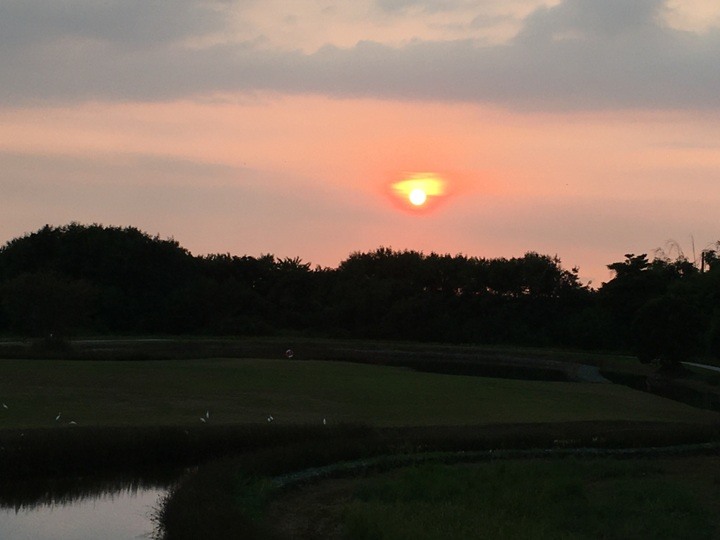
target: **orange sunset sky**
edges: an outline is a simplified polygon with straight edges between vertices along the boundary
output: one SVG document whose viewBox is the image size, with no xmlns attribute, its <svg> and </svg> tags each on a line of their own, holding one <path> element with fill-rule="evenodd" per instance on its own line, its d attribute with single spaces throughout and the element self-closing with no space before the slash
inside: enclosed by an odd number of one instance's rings
<svg viewBox="0 0 720 540">
<path fill-rule="evenodd" d="M 193 253 L 273 254 L 333 267 L 353 252 L 385 247 L 485 257 L 522 256 L 527 250 L 560 257 L 566 269 L 579 265 L 581 278 L 597 285 L 611 277 L 605 265 L 623 259 L 625 253 L 650 253 L 674 239 L 689 256 L 720 239 L 720 3 L 714 0 L 173 0 L 4 0 L 0 14 L 0 243 L 44 226 L 77 222 L 137 227 L 151 234 L 174 238 Z M 418 173 L 432 173 L 445 181 L 443 193 L 416 210 L 398 199 L 391 185 Z"/>
</svg>

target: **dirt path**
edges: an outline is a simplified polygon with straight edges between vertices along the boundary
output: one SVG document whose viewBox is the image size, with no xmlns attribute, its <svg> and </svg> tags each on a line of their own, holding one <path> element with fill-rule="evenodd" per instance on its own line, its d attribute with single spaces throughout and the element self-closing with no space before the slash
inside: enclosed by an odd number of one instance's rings
<svg viewBox="0 0 720 540">
<path fill-rule="evenodd" d="M 583 382 L 600 383 L 610 383 L 610 381 L 601 375 L 598 367 L 589 365 L 580 364 L 577 368 L 576 375 L 579 380 Z"/>
<path fill-rule="evenodd" d="M 344 505 L 352 500 L 357 482 L 357 478 L 344 478 L 340 479 L 327 479 L 304 486 L 289 489 L 273 501 L 266 512 L 266 516 L 272 516 L 271 529 L 283 539 L 294 540 L 305 540 L 318 539 L 337 540 L 341 538 L 341 517 L 340 513 Z"/>
</svg>

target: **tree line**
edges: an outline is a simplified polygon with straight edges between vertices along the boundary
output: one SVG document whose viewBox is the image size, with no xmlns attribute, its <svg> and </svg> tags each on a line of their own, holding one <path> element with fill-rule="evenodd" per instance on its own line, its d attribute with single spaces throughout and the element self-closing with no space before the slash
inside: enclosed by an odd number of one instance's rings
<svg viewBox="0 0 720 540">
<path fill-rule="evenodd" d="M 531 252 L 516 258 L 484 258 L 381 248 L 370 252 L 351 254 L 335 268 L 314 267 L 298 258 L 257 257 L 222 254 L 194 256 L 174 240 L 153 237 L 133 227 L 72 224 L 45 228 L 10 241 L 0 248 L 0 334 L 33 336 L 95 334 L 167 334 L 264 335 L 284 333 L 322 337 L 361 338 L 584 348 L 632 352 L 642 360 L 670 363 L 697 355 L 720 355 L 720 254 L 717 249 L 704 250 L 698 264 L 684 258 L 627 254 L 624 260 L 607 265 L 614 277 L 596 289 L 580 282 L 577 269 L 565 270 L 558 258 Z"/>
</svg>

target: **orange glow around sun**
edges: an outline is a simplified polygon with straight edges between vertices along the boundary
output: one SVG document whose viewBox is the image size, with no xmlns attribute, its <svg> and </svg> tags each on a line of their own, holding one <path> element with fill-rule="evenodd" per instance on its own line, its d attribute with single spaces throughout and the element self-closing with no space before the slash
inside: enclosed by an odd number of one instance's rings
<svg viewBox="0 0 720 540">
<path fill-rule="evenodd" d="M 440 197 L 445 194 L 446 188 L 446 182 L 438 175 L 434 173 L 423 172 L 421 173 L 413 173 L 407 174 L 403 180 L 396 182 L 391 185 L 392 192 L 396 199 L 406 208 L 417 210 L 428 208 Z"/>
</svg>

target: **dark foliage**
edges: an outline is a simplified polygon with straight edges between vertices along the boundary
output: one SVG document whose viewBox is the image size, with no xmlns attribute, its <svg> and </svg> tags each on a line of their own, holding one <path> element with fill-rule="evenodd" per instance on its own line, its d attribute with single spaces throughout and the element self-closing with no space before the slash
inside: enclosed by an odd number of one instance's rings
<svg viewBox="0 0 720 540">
<path fill-rule="evenodd" d="M 608 265 L 616 276 L 596 290 L 580 282 L 576 269 L 566 271 L 558 258 L 531 252 L 521 257 L 492 259 L 381 248 L 371 252 L 352 254 L 335 269 L 314 268 L 297 258 L 279 259 L 270 254 L 257 257 L 222 254 L 194 256 L 173 240 L 159 239 L 135 229 L 74 224 L 45 228 L 9 242 L 0 249 L 0 332 L 57 339 L 77 334 L 193 334 L 258 336 L 278 333 L 326 337 L 569 347 L 634 351 L 645 361 L 675 362 L 695 354 L 720 354 L 720 266 L 716 250 L 703 251 L 699 268 L 686 259 L 627 254 L 625 260 Z"/>
<path fill-rule="evenodd" d="M 711 355 L 719 357 L 716 347 L 716 324 L 720 295 L 720 267 L 716 263 L 716 252 L 708 250 L 702 253 L 702 262 L 700 269 L 680 255 L 675 261 L 665 257 L 656 257 L 651 263 L 645 254 L 639 255 L 627 254 L 625 261 L 611 264 L 609 268 L 615 272 L 615 277 L 598 291 L 601 306 L 610 317 L 610 328 L 616 339 L 616 347 L 632 351 L 642 362 L 657 362 L 666 370 L 676 369 L 679 362 L 700 355 Z"/>
<path fill-rule="evenodd" d="M 656 360 L 665 366 L 676 364 L 685 359 L 701 352 L 701 341 L 703 333 L 701 327 L 702 319 L 698 308 L 684 297 L 665 295 L 649 300 L 638 309 L 632 324 L 631 331 L 634 351 L 641 362 L 650 362 Z"/>
</svg>

